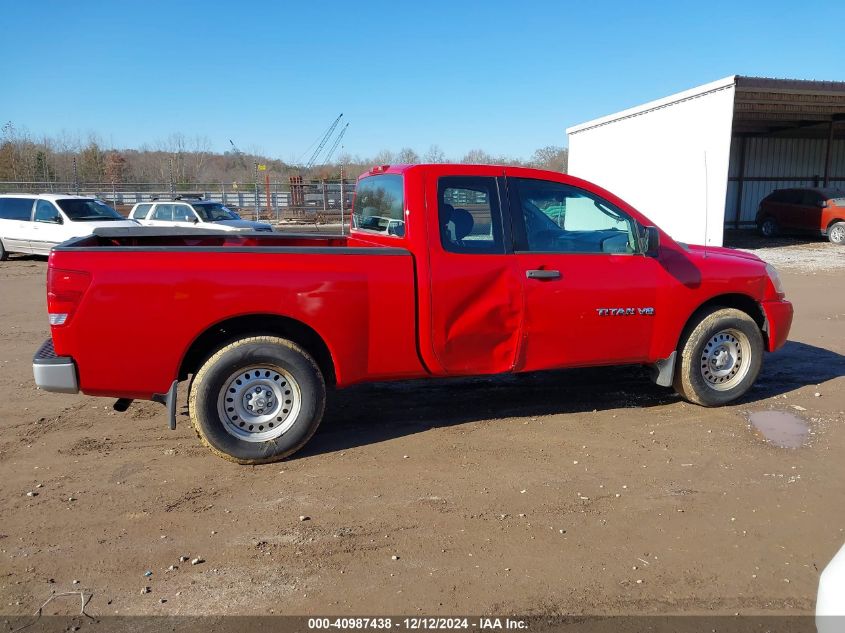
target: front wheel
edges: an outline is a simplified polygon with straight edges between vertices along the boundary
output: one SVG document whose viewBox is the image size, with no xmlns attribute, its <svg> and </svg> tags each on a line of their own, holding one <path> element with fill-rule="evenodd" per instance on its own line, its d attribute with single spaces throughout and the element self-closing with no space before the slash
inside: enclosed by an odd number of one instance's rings
<svg viewBox="0 0 845 633">
<path fill-rule="evenodd" d="M 219 456 L 240 464 L 255 464 L 279 461 L 300 449 L 314 434 L 322 418 L 326 396 L 325 382 L 319 367 L 307 352 L 289 340 L 268 336 L 257 336 L 238 340 L 220 349 L 206 361 L 193 379 L 189 397 L 189 411 L 193 426 L 203 443 Z"/>
<path fill-rule="evenodd" d="M 701 316 L 697 323 L 684 335 L 679 349 L 680 357 L 673 384 L 676 391 L 688 401 L 705 406 L 717 406 L 726 404 L 738 398 L 748 391 L 755 381 L 761 368 L 764 348 L 763 337 L 757 324 L 747 313 L 731 308 L 715 308 Z"/>
<path fill-rule="evenodd" d="M 836 222 L 828 229 L 828 238 L 831 243 L 839 245 L 845 245 L 845 222 Z"/>
<path fill-rule="evenodd" d="M 6 261 L 8 258 L 8 253 L 5 249 L 1 238 L 0 240 L 0 261 Z"/>
</svg>

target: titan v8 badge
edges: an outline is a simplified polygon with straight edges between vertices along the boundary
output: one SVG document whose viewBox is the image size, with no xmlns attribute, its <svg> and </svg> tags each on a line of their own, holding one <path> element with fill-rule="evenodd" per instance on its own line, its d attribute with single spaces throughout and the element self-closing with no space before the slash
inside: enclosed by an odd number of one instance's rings
<svg viewBox="0 0 845 633">
<path fill-rule="evenodd" d="M 628 308 L 597 308 L 596 310 L 599 316 L 631 316 L 635 315 L 650 316 L 654 315 L 654 307 L 630 307 Z"/>
</svg>

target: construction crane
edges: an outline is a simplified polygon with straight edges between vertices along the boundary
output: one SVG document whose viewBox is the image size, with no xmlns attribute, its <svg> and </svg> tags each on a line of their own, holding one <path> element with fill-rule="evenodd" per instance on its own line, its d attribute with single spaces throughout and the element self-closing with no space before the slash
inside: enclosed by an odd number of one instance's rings
<svg viewBox="0 0 845 633">
<path fill-rule="evenodd" d="M 333 134 L 343 116 L 342 112 L 334 121 L 322 137 L 316 149 L 305 166 L 305 169 L 309 169 L 313 167 L 326 144 Z"/>
<path fill-rule="evenodd" d="M 246 166 L 243 152 L 238 149 L 238 148 L 230 138 L 229 142 L 232 148 L 233 152 L 242 166 L 244 167 Z"/>
<path fill-rule="evenodd" d="M 349 126 L 349 123 L 346 123 L 337 136 L 334 141 L 327 153 L 323 161 L 323 165 L 327 165 L 329 161 L 338 147 Z"/>
</svg>

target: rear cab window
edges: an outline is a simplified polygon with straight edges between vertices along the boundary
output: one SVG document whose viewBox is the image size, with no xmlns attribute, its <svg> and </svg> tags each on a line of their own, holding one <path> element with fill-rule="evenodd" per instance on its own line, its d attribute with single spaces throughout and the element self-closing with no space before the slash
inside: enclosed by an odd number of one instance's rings
<svg viewBox="0 0 845 633">
<path fill-rule="evenodd" d="M 31 220 L 35 198 L 0 198 L 0 219 L 10 220 L 27 221 Z"/>
<path fill-rule="evenodd" d="M 457 253 L 496 254 L 504 252 L 497 180 L 492 177 L 446 176 L 438 179 L 438 222 L 440 229 L 441 244 L 444 250 Z"/>
<path fill-rule="evenodd" d="M 404 180 L 401 174 L 383 174 L 366 177 L 358 181 L 353 206 L 352 220 L 353 228 L 363 231 L 397 237 L 404 237 L 405 233 L 404 208 Z"/>
</svg>

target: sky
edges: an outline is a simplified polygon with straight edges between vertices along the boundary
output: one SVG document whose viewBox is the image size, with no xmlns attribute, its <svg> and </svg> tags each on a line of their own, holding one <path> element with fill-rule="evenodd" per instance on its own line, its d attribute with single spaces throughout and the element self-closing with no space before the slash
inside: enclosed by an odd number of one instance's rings
<svg viewBox="0 0 845 633">
<path fill-rule="evenodd" d="M 704 2 L 506 1 L 467 2 L 460 0 L 329 2 L 318 0 L 290 2 L 99 1 L 0 0 L 4 23 L 0 40 L 0 122 L 10 122 L 34 135 L 97 135 L 107 146 L 121 148 L 152 145 L 174 133 L 208 138 L 214 151 L 227 151 L 231 138 L 239 148 L 295 163 L 339 114 L 350 124 L 342 143 L 345 153 L 371 157 L 381 150 L 410 147 L 422 154 L 434 143 L 453 159 L 479 147 L 497 156 L 528 158 L 538 147 L 567 144 L 566 127 L 733 74 L 804 79 L 845 80 L 845 54 L 840 33 L 845 22 L 845 1 Z"/>
</svg>

